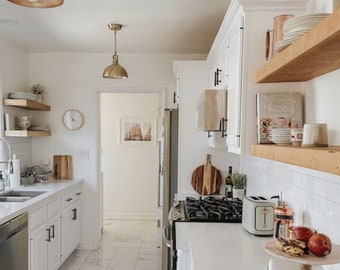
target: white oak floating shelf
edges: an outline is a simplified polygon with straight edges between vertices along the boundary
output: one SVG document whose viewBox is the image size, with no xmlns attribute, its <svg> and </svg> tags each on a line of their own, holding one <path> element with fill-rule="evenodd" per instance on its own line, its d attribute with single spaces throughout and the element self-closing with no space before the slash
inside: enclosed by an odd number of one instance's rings
<svg viewBox="0 0 340 270">
<path fill-rule="evenodd" d="M 50 106 L 39 102 L 23 99 L 4 99 L 4 105 L 6 106 L 10 106 L 24 109 L 35 110 L 46 111 L 50 111 Z"/>
<path fill-rule="evenodd" d="M 316 25 L 299 39 L 293 43 L 262 66 L 257 72 L 255 78 L 256 83 L 290 82 L 306 81 L 340 68 L 340 7 Z"/>
<path fill-rule="evenodd" d="M 340 146 L 320 147 L 302 147 L 286 146 L 274 145 L 258 144 L 256 145 L 252 145 L 251 152 L 252 155 L 258 157 L 277 161 L 307 168 L 325 172 L 333 174 L 340 175 Z"/>
<path fill-rule="evenodd" d="M 5 130 L 5 136 L 8 137 L 36 137 L 51 136 L 51 131 L 42 131 L 24 130 Z"/>
</svg>

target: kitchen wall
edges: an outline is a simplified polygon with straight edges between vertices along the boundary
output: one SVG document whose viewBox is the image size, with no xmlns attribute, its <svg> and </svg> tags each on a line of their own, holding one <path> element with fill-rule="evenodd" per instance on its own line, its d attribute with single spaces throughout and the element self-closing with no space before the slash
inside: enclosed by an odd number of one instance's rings
<svg viewBox="0 0 340 270">
<path fill-rule="evenodd" d="M 172 70 L 172 61 L 179 59 L 205 59 L 205 55 L 157 55 L 153 54 L 141 55 L 137 54 L 131 55 L 120 54 L 120 63 L 125 67 L 130 77 L 126 80 L 114 80 L 101 78 L 103 70 L 112 60 L 112 54 L 88 53 L 31 53 L 29 57 L 29 84 L 39 83 L 47 87 L 46 103 L 51 104 L 51 112 L 45 113 L 34 112 L 33 117 L 37 118 L 42 123 L 46 123 L 50 125 L 52 133 L 51 137 L 32 139 L 32 153 L 33 161 L 39 163 L 45 158 L 51 159 L 54 154 L 72 154 L 74 161 L 74 177 L 84 179 L 83 189 L 84 193 L 83 207 L 82 238 L 81 248 L 95 248 L 100 236 L 100 202 L 99 135 L 99 92 L 113 92 L 118 88 L 136 92 L 141 89 L 166 88 L 169 104 L 171 106 L 172 94 L 176 86 Z M 61 119 L 64 112 L 70 108 L 74 108 L 82 111 L 85 117 L 84 126 L 78 131 L 70 131 L 64 128 Z M 88 157 L 81 156 L 84 152 L 88 153 Z M 147 197 L 147 191 L 142 191 Z M 135 186 L 131 184 L 131 190 Z"/>
<path fill-rule="evenodd" d="M 256 143 L 254 131 L 248 130 L 246 150 L 241 157 L 240 169 L 247 174 L 248 178 L 247 195 L 264 195 L 268 197 L 282 193 L 282 199 L 288 202 L 289 206 L 293 208 L 296 212 L 295 220 L 297 224 L 302 224 L 316 228 L 318 231 L 323 232 L 330 236 L 334 243 L 340 244 L 340 235 L 339 231 L 340 221 L 340 176 L 330 174 L 295 166 L 254 157 L 250 155 L 250 147 L 251 143 Z M 298 84 L 294 83 L 259 85 L 253 87 L 252 91 L 256 92 L 260 89 L 265 89 L 265 91 L 270 91 L 274 89 L 300 89 L 304 97 L 304 114 L 306 123 L 321 122 L 328 124 L 329 140 L 330 145 L 340 145 L 340 129 L 339 125 L 340 113 L 338 107 L 338 101 L 340 97 L 340 93 L 338 88 L 340 75 L 340 70 L 337 70 L 306 82 Z M 309 1 L 307 7 L 306 13 L 331 12 L 332 1 L 324 1 L 321 5 L 321 1 Z M 247 111 L 248 121 L 255 120 L 255 108 L 247 105 Z M 334 266 L 324 267 L 326 269 L 339 269 L 339 265 Z M 253 77 L 255 70 L 251 70 L 247 77 Z M 253 92 L 248 98 L 248 105 L 252 98 Z"/>
<path fill-rule="evenodd" d="M 6 98 L 8 92 L 17 91 L 26 91 L 29 87 L 28 80 L 29 82 L 28 73 L 28 54 L 18 45 L 4 38 L 0 37 L 0 76 L 3 78 L 0 81 L 0 98 L 4 97 Z M 20 160 L 21 169 L 28 165 L 32 164 L 31 146 L 31 142 L 30 138 L 23 138 L 19 139 L 15 138 L 8 138 L 13 147 L 13 153 L 15 153 Z M 24 114 L 23 110 L 11 108 L 4 108 L 1 105 L 1 117 L 5 111 L 6 112 L 18 114 Z M 3 121 L 0 121 L 0 132 L 3 133 Z"/>
<path fill-rule="evenodd" d="M 159 151 L 157 137 L 154 145 L 143 146 L 138 141 L 136 145 L 125 146 L 121 144 L 121 123 L 122 117 L 145 117 L 156 122 L 161 104 L 159 104 L 161 93 L 102 93 L 100 96 L 101 140 L 101 146 L 102 152 L 101 161 L 103 176 L 104 217 L 109 218 L 130 218 L 155 219 L 158 194 Z"/>
</svg>

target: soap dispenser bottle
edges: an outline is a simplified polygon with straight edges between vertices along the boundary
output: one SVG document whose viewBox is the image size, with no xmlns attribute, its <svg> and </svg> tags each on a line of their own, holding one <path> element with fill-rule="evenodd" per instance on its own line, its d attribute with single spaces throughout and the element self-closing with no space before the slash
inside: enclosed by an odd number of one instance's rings
<svg viewBox="0 0 340 270">
<path fill-rule="evenodd" d="M 4 191 L 6 188 L 6 182 L 4 178 L 3 177 L 2 171 L 0 171 L 0 191 Z"/>
</svg>

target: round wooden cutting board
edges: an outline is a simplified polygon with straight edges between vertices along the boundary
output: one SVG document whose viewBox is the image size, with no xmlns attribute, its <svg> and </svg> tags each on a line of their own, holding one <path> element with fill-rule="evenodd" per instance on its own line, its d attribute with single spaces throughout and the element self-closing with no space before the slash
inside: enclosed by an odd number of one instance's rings
<svg viewBox="0 0 340 270">
<path fill-rule="evenodd" d="M 220 171 L 213 166 L 212 167 L 211 160 L 211 156 L 209 153 L 207 156 L 206 164 L 200 166 L 195 169 L 192 175 L 191 185 L 199 194 L 204 195 L 209 195 L 214 194 L 218 191 L 219 191 L 222 181 L 222 179 Z"/>
</svg>

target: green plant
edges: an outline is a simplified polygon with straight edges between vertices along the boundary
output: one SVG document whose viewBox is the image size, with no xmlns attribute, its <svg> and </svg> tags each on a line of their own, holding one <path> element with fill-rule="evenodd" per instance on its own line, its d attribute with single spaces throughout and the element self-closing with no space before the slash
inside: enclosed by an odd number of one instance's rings
<svg viewBox="0 0 340 270">
<path fill-rule="evenodd" d="M 236 172 L 232 174 L 232 178 L 233 186 L 235 189 L 244 189 L 246 185 L 247 179 L 247 175 L 242 173 Z"/>
<path fill-rule="evenodd" d="M 45 89 L 45 87 L 39 84 L 34 84 L 33 86 L 32 84 L 31 91 L 32 93 L 38 95 L 42 95 L 44 93 Z"/>
</svg>

